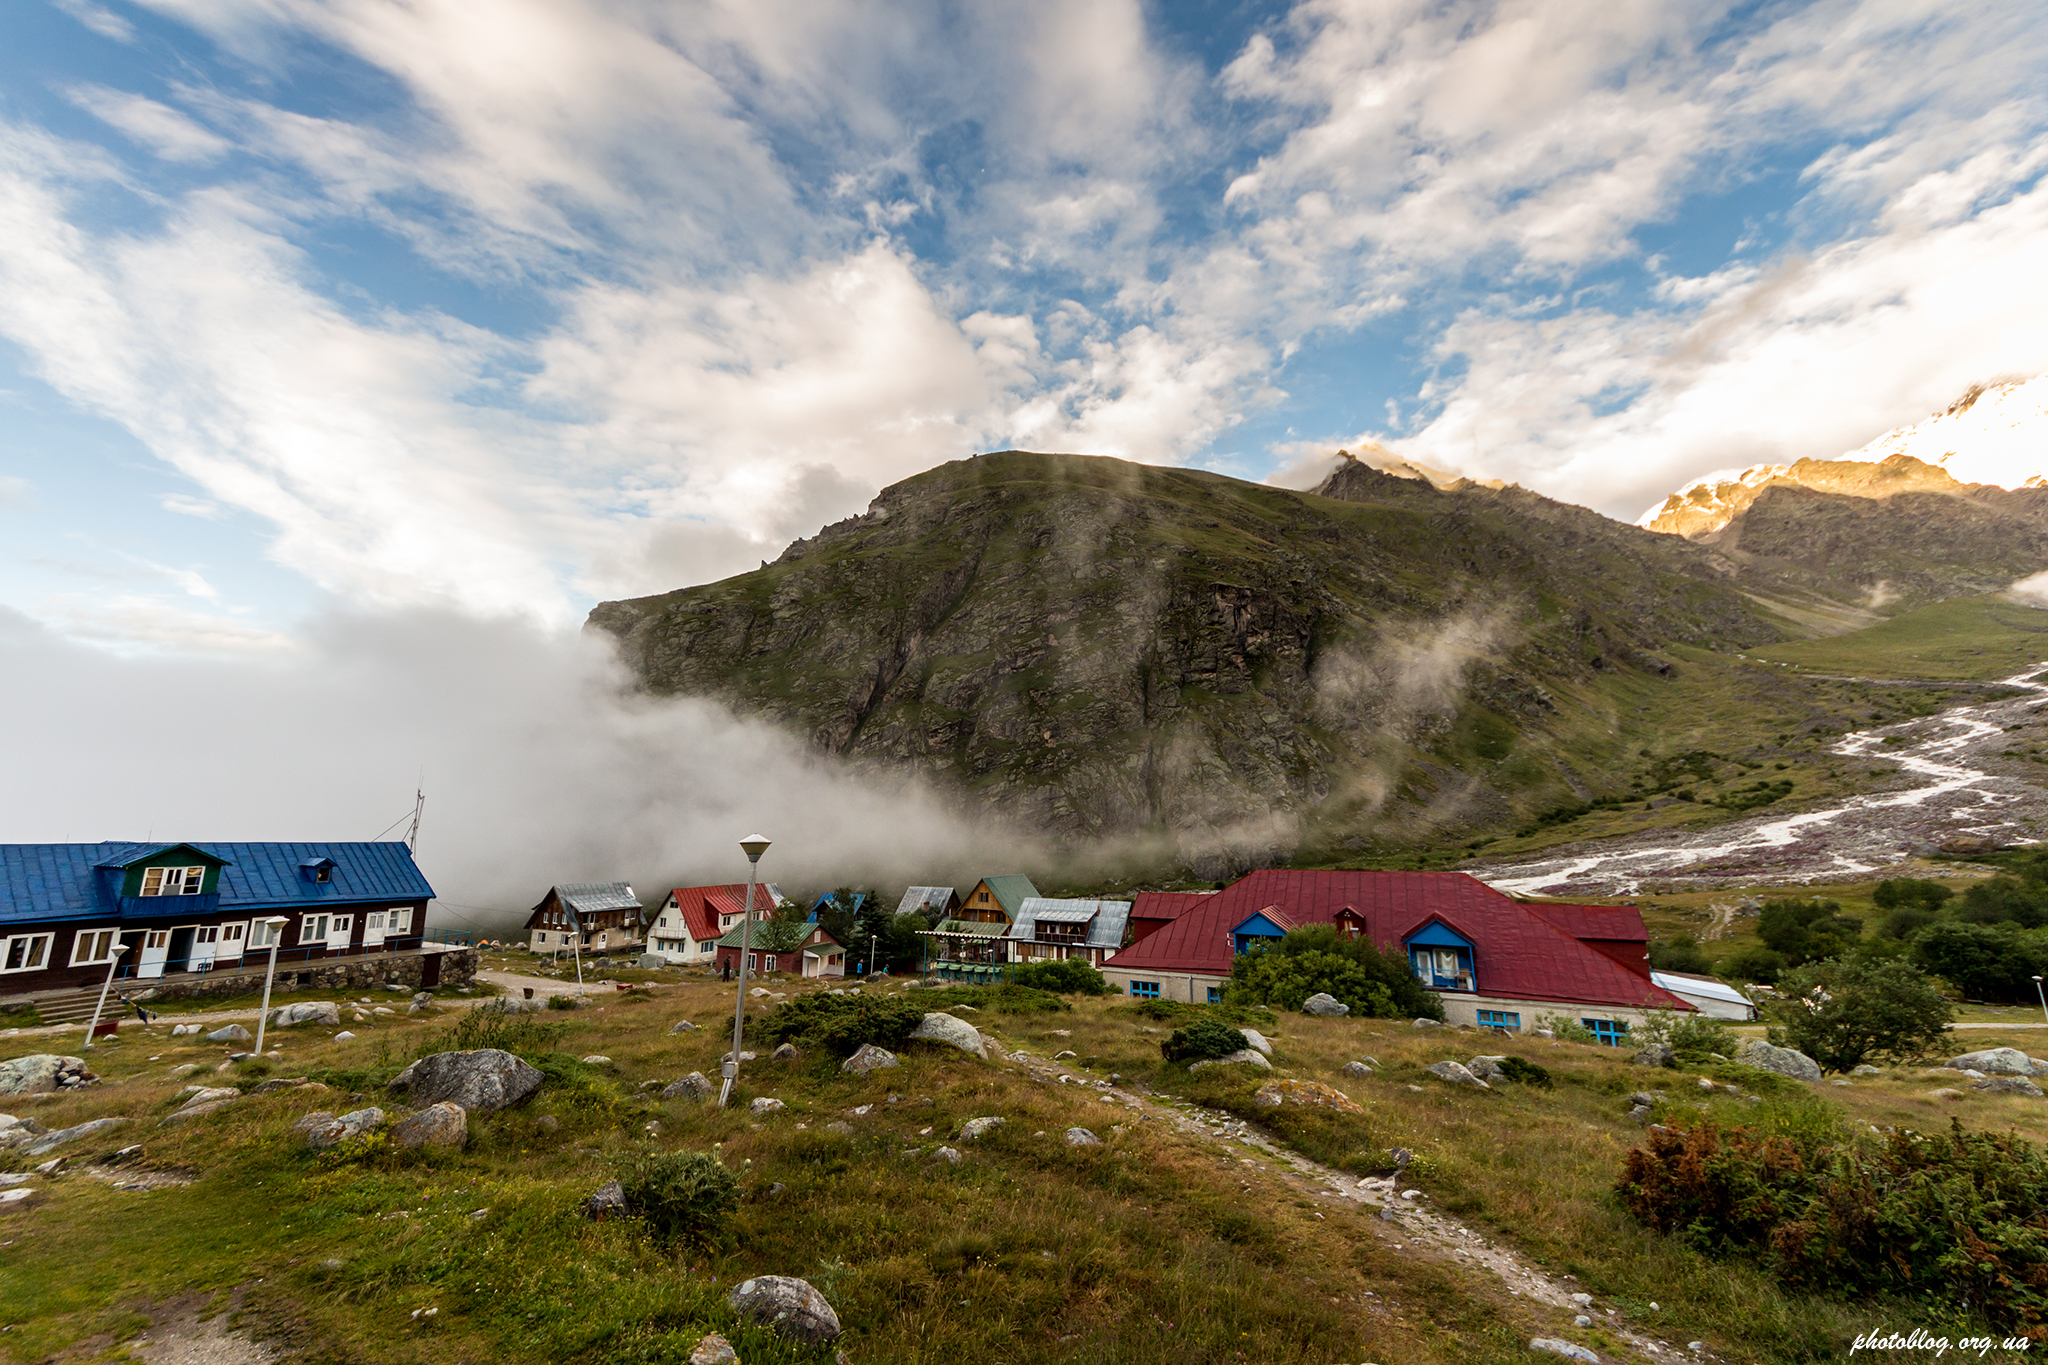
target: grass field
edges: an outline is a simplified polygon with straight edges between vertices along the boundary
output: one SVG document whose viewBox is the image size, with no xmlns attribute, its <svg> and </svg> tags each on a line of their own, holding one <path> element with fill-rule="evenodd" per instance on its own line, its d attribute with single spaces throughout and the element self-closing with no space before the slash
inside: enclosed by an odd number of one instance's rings
<svg viewBox="0 0 2048 1365">
<path fill-rule="evenodd" d="M 1749 656 L 1812 671 L 1874 677 L 1987 680 L 2009 676 L 2025 666 L 2048 658 L 2048 611 L 2020 604 L 2000 594 L 1948 600 L 1905 612 L 1868 628 L 1826 638 L 1773 645 L 1747 651 Z"/>
<path fill-rule="evenodd" d="M 608 998 L 597 1008 L 536 1016 L 547 1086 L 527 1105 L 473 1121 L 467 1151 L 432 1157 L 374 1146 L 345 1160 L 305 1152 L 287 1131 L 301 1113 L 369 1104 L 407 1058 L 451 1043 L 449 1017 L 377 1023 L 352 1041 L 281 1031 L 284 1059 L 213 1071 L 221 1051 L 149 1033 L 93 1055 L 107 1083 L 79 1094 L 7 1103 L 52 1128 L 113 1115 L 133 1122 L 78 1144 L 73 1166 L 138 1141 L 144 1158 L 109 1173 L 188 1182 L 130 1191 L 82 1173 L 31 1182 L 32 1198 L 0 1209 L 0 1354 L 13 1361 L 117 1359 L 179 1306 L 236 1307 L 237 1322 L 304 1359 L 354 1362 L 682 1361 L 703 1330 L 728 1330 L 748 1363 L 829 1359 L 735 1329 L 722 1293 L 758 1272 L 806 1276 L 837 1306 L 856 1362 L 1338 1362 L 1525 1361 L 1531 1335 L 1571 1337 L 1610 1359 L 1631 1358 L 1612 1321 L 1737 1362 L 1837 1359 L 1857 1332 L 1926 1311 L 1790 1295 L 1744 1265 L 1715 1263 L 1630 1223 L 1609 1194 L 1622 1155 L 1640 1136 L 1624 1097 L 1646 1085 L 1666 1092 L 1674 1120 L 1700 1104 L 1736 1118 L 1829 1105 L 1861 1121 L 1943 1127 L 1949 1117 L 2048 1139 L 2048 1105 L 2005 1095 L 1936 1101 L 1916 1071 L 1820 1089 L 1721 1067 L 1759 1100 L 1695 1099 L 1693 1074 L 1642 1071 L 1611 1050 L 1362 1021 L 1281 1017 L 1268 1024 L 1281 1074 L 1338 1084 L 1365 1113 L 1259 1109 L 1247 1077 L 1167 1068 L 1157 1051 L 1166 1024 L 1113 997 L 1052 1014 L 968 1016 L 1010 1048 L 1053 1057 L 1081 1081 L 1113 1075 L 1190 1113 L 1238 1114 L 1313 1158 L 1351 1173 L 1384 1169 L 1396 1144 L 1419 1154 L 1410 1173 L 1438 1206 L 1583 1285 L 1604 1307 L 1591 1330 L 1454 1259 L 1418 1254 L 1399 1225 L 1290 1182 L 1252 1150 L 1183 1134 L 1086 1089 L 920 1044 L 898 1069 L 855 1080 L 824 1056 L 749 1064 L 741 1096 L 774 1095 L 789 1107 L 769 1116 L 660 1099 L 641 1085 L 716 1066 L 727 994 L 708 981 Z M 722 1247 L 663 1247 L 636 1222 L 587 1223 L 578 1203 L 633 1153 L 652 1147 L 718 1151 L 747 1192 Z M 1452 1090 L 1422 1073 L 1430 1061 L 1508 1050 L 1551 1069 L 1555 1089 Z M 157 1128 L 190 1082 L 250 1084 L 266 1076 L 311 1075 L 333 1089 L 244 1096 L 221 1114 Z M 1007 1122 L 977 1144 L 953 1139 L 963 1121 L 988 1114 Z M 1338 1068 L 1365 1053 L 1385 1064 L 1378 1076 L 1354 1081 Z M 1076 1151 L 1060 1135 L 1087 1126 L 1104 1146 Z M 958 1167 L 931 1158 L 948 1140 L 965 1151 Z M 671 1036 L 679 1017 L 704 1027 Z M 30 1164 L 0 1152 L 0 1170 Z"/>
</svg>

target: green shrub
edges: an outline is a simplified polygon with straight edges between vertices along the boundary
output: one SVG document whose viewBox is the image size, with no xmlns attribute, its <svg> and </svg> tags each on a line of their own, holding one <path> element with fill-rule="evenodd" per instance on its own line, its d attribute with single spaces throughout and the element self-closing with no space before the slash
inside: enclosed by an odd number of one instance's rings
<svg viewBox="0 0 2048 1365">
<path fill-rule="evenodd" d="M 642 1153 L 619 1176 L 629 1212 L 645 1221 L 656 1236 L 667 1241 L 686 1241 L 709 1247 L 721 1241 L 726 1218 L 739 1206 L 738 1178 L 715 1157 L 704 1153 L 675 1151 Z"/>
<path fill-rule="evenodd" d="M 1757 932 L 1765 947 L 1781 955 L 1790 966 L 1840 955 L 1855 945 L 1861 933 L 1862 920 L 1842 913 L 1839 903 L 1827 900 L 1772 899 L 1764 902 L 1759 915 Z"/>
<path fill-rule="evenodd" d="M 954 986 L 925 990 L 918 996 L 926 1010 L 938 1010 L 960 1005 L 967 1005 L 994 1013 L 1023 1014 L 1071 1011 L 1072 1005 L 1056 994 L 1027 986 L 1006 984 L 990 986 Z"/>
<path fill-rule="evenodd" d="M 1873 893 L 1874 903 L 1881 909 L 1890 910 L 1906 907 L 1917 907 L 1926 911 L 1938 910 L 1952 895 L 1952 889 L 1941 882 L 1922 879 L 1896 878 L 1881 881 Z"/>
<path fill-rule="evenodd" d="M 2048 954 L 2043 954 L 2038 935 L 2030 934 L 2011 922 L 1993 924 L 1946 921 L 1924 927 L 1913 939 L 1912 957 L 1921 969 L 1946 980 L 1967 998 L 1984 1001 L 2015 1002 L 2034 1000 L 2032 974 L 2048 972 Z"/>
<path fill-rule="evenodd" d="M 1780 982 L 1781 999 L 1773 1009 L 1780 1026 L 1771 1030 L 1773 1043 L 1781 1040 L 1816 1060 L 1824 1070 L 1846 1072 L 1872 1058 L 1895 1063 L 1917 1059 L 1948 1032 L 1954 1010 L 1926 975 L 1902 959 L 1862 958 L 1817 963 L 1787 974 Z"/>
<path fill-rule="evenodd" d="M 765 1043 L 800 1042 L 845 1057 L 869 1043 L 892 1051 L 900 1050 L 927 1011 L 923 997 L 914 1002 L 903 997 L 873 994 L 831 995 L 822 992 L 798 996 L 787 1001 L 767 1017 L 748 1026 L 752 1037 Z"/>
<path fill-rule="evenodd" d="M 1698 1062 L 1710 1056 L 1733 1057 L 1741 1041 L 1725 1021 L 1696 1013 L 1682 1013 L 1672 1010 L 1653 1010 L 1630 1029 L 1630 1043 L 1646 1046 L 1657 1042 L 1669 1046 L 1677 1059 Z"/>
<path fill-rule="evenodd" d="M 1224 1057 L 1246 1049 L 1249 1045 L 1242 1032 L 1216 1020 L 1201 1019 L 1177 1030 L 1161 1043 L 1162 1054 L 1169 1063 L 1176 1063 Z"/>
<path fill-rule="evenodd" d="M 1547 1069 L 1518 1057 L 1506 1056 L 1497 1065 L 1503 1077 L 1516 1083 L 1548 1089 L 1553 1087 L 1553 1081 Z"/>
<path fill-rule="evenodd" d="M 556 995 L 546 998 L 545 1009 L 556 1011 L 570 1011 L 577 1008 L 576 997 L 565 995 Z"/>
<path fill-rule="evenodd" d="M 1670 938 L 1651 941 L 1648 948 L 1648 957 L 1651 967 L 1656 970 L 1705 974 L 1711 972 L 1711 965 L 1694 936 L 1689 933 L 1681 933 Z"/>
<path fill-rule="evenodd" d="M 1085 961 L 1068 959 L 1020 964 L 1010 971 L 1009 982 L 1016 985 L 1050 992 L 1099 996 L 1109 994 L 1112 990 L 1100 971 Z"/>
<path fill-rule="evenodd" d="M 2038 1231 L 2048 1220 L 2048 1163 L 2033 1145 L 2010 1134 L 1969 1134 L 1954 1120 L 1949 1134 L 1938 1139 L 1906 1130 L 1853 1135 L 1822 1122 L 1782 1134 L 1704 1122 L 1684 1130 L 1652 1129 L 1645 1146 L 1629 1152 L 1616 1190 L 1633 1217 L 1661 1232 L 1682 1237 L 1709 1256 L 1752 1262 L 1795 1289 L 1818 1293 L 1914 1297 L 1944 1308 L 1964 1304 L 2007 1330 L 2048 1326 L 2048 1243 Z"/>
<path fill-rule="evenodd" d="M 1225 1000 L 1236 1006 L 1265 1005 L 1296 1011 L 1312 995 L 1325 992 L 1349 1006 L 1354 1017 L 1443 1019 L 1442 1003 L 1422 986 L 1404 955 L 1383 951 L 1368 938 L 1339 935 L 1332 926 L 1320 925 L 1293 931 L 1280 940 L 1236 956 Z"/>
<path fill-rule="evenodd" d="M 1537 1017 L 1534 1027 L 1549 1030 L 1556 1040 L 1596 1045 L 1600 1040 L 1589 1030 L 1576 1020 L 1560 1014 L 1545 1014 Z"/>
<path fill-rule="evenodd" d="M 1723 960 L 1722 971 L 1733 979 L 1766 984 L 1774 984 L 1789 963 L 1784 955 L 1766 947 L 1752 947 L 1740 951 Z"/>
<path fill-rule="evenodd" d="M 531 1015 L 501 1013 L 495 1010 L 479 1008 L 465 1011 L 450 1028 L 429 1036 L 415 1055 L 422 1057 L 438 1052 L 498 1049 L 529 1059 L 553 1051 L 566 1031 L 566 1023 L 546 1023 Z"/>
</svg>

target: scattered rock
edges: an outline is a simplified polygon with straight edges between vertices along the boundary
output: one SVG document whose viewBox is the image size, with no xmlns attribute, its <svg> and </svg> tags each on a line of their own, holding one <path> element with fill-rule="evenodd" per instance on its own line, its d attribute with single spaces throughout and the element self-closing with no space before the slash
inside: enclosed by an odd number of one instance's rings
<svg viewBox="0 0 2048 1365">
<path fill-rule="evenodd" d="M 1554 1030 L 1547 1028 L 1535 1028 L 1531 1030 L 1532 1036 L 1549 1040 L 1555 1040 L 1555 1034 Z"/>
<path fill-rule="evenodd" d="M 662 1090 L 661 1097 L 666 1100 L 675 1099 L 700 1100 L 710 1096 L 715 1087 L 702 1072 L 692 1072 L 672 1083 Z"/>
<path fill-rule="evenodd" d="M 1929 1092 L 1930 1098 L 1947 1101 L 1959 1100 L 1967 1097 L 1964 1092 L 1951 1088 L 1939 1088 Z"/>
<path fill-rule="evenodd" d="M 1089 1130 L 1081 1127 L 1069 1127 L 1064 1134 L 1064 1140 L 1068 1146 L 1077 1148 L 1101 1146 L 1101 1140 Z"/>
<path fill-rule="evenodd" d="M 263 1081 L 254 1088 L 250 1093 L 258 1095 L 275 1093 L 289 1089 L 295 1089 L 307 1086 L 309 1082 L 303 1077 L 295 1078 L 275 1078 Z"/>
<path fill-rule="evenodd" d="M 1851 1076 L 1882 1076 L 1884 1073 L 1882 1069 L 1866 1063 L 1857 1065 L 1850 1073 Z"/>
<path fill-rule="evenodd" d="M 1583 1308 L 1591 1306 L 1594 1300 L 1590 1293 L 1579 1292 L 1570 1296 L 1570 1301 L 1576 1306 Z"/>
<path fill-rule="evenodd" d="M 757 1059 L 757 1053 L 749 1051 L 742 1051 L 739 1055 L 739 1061 L 743 1063 Z M 732 1061 L 734 1055 L 729 1051 L 721 1056 L 720 1060 L 721 1064 Z"/>
<path fill-rule="evenodd" d="M 688 1019 L 676 1022 L 668 1032 L 672 1035 L 682 1033 L 697 1031 L 699 1027 Z"/>
<path fill-rule="evenodd" d="M 226 1043 L 244 1043 L 252 1041 L 253 1037 L 247 1029 L 238 1024 L 230 1024 L 205 1035 L 207 1041 Z"/>
<path fill-rule="evenodd" d="M 1653 1043 L 1634 1054 L 1629 1060 L 1632 1065 L 1663 1068 L 1667 1067 L 1676 1068 L 1677 1062 L 1674 1053 L 1668 1045 L 1661 1043 Z"/>
<path fill-rule="evenodd" d="M 1466 1065 L 1466 1069 L 1480 1079 L 1489 1083 L 1500 1078 L 1503 1074 L 1500 1064 L 1507 1059 L 1503 1055 L 1482 1055 L 1473 1057 Z"/>
<path fill-rule="evenodd" d="M 729 1341 L 721 1335 L 714 1333 L 700 1339 L 688 1358 L 687 1365 L 739 1365 L 739 1359 Z"/>
<path fill-rule="evenodd" d="M 497 1049 L 481 1049 L 472 1051 L 438 1053 L 415 1061 L 390 1082 L 389 1088 L 406 1093 L 414 1104 L 429 1104 L 449 1099 L 471 1112 L 492 1113 L 523 1101 L 539 1088 L 544 1078 L 539 1070 L 510 1053 Z"/>
<path fill-rule="evenodd" d="M 843 1136 L 852 1136 L 855 1132 L 853 1125 L 843 1120 L 835 1120 L 824 1125 L 824 1131 Z"/>
<path fill-rule="evenodd" d="M 948 1146 L 941 1146 L 934 1151 L 934 1159 L 940 1159 L 957 1166 L 962 1162 L 962 1155 L 958 1150 Z"/>
<path fill-rule="evenodd" d="M 1362 1107 L 1338 1090 L 1315 1081 L 1288 1079 L 1277 1079 L 1264 1083 L 1253 1095 L 1254 1104 L 1264 1107 L 1276 1107 L 1287 1105 L 1328 1108 L 1342 1113 L 1363 1114 Z"/>
<path fill-rule="evenodd" d="M 812 1345 L 827 1343 L 841 1334 L 841 1324 L 833 1308 L 808 1282 L 794 1277 L 762 1276 L 744 1281 L 727 1296 L 727 1305 L 745 1318 L 769 1328 L 789 1340 Z"/>
<path fill-rule="evenodd" d="M 1438 1020 L 1418 1017 L 1412 1020 L 1412 1027 L 1427 1029 L 1444 1028 L 1447 1024 Z"/>
<path fill-rule="evenodd" d="M 41 1156 L 61 1145 L 126 1124 L 131 1121 L 124 1117 L 110 1117 L 94 1120 L 51 1132 L 37 1138 L 25 1147 L 23 1154 L 29 1157 Z"/>
<path fill-rule="evenodd" d="M 293 1131 L 303 1134 L 308 1146 L 316 1150 L 331 1148 L 346 1140 L 382 1128 L 387 1117 L 380 1108 L 370 1107 L 339 1116 L 324 1111 L 305 1115 L 293 1125 Z"/>
<path fill-rule="evenodd" d="M 1060 1060 L 1077 1058 L 1078 1054 L 1074 1051 L 1070 1049 L 1068 1050 L 1063 1050 L 1054 1054 L 1053 1060 Z"/>
<path fill-rule="evenodd" d="M 1776 1047 L 1762 1040 L 1750 1040 L 1740 1051 L 1735 1060 L 1741 1063 L 1802 1080 L 1817 1082 L 1823 1078 L 1820 1068 L 1813 1059 L 1794 1049 Z"/>
<path fill-rule="evenodd" d="M 170 1037 L 179 1037 L 199 1034 L 202 1030 L 200 1024 L 177 1024 L 172 1027 Z"/>
<path fill-rule="evenodd" d="M 580 1059 L 583 1065 L 609 1065 L 612 1059 L 607 1056 L 599 1054 L 591 1054 Z"/>
<path fill-rule="evenodd" d="M 297 1003 L 274 1008 L 268 1016 L 268 1027 L 275 1028 L 311 1023 L 339 1027 L 341 1023 L 339 1006 L 333 1001 L 314 1001 Z"/>
<path fill-rule="evenodd" d="M 1979 1091 L 2020 1094 L 2035 1097 L 2042 1097 L 2043 1090 L 2031 1080 L 2021 1076 L 1995 1075 L 1974 1082 L 1972 1088 Z"/>
<path fill-rule="evenodd" d="M 1539 1337 L 1530 1341 L 1530 1349 L 1554 1353 L 1593 1365 L 1599 1365 L 1599 1357 L 1591 1350 L 1565 1340 Z"/>
<path fill-rule="evenodd" d="M 764 998 L 772 994 L 766 988 L 758 987 L 754 987 L 748 993 L 751 998 Z"/>
<path fill-rule="evenodd" d="M 1301 1007 L 1303 1013 L 1317 1017 L 1338 1017 L 1348 1015 L 1349 1007 L 1327 993 L 1320 992 L 1306 999 Z"/>
<path fill-rule="evenodd" d="M 912 1040 L 928 1041 L 948 1045 L 985 1060 L 987 1055 L 982 1036 L 974 1026 L 952 1015 L 944 1013 L 926 1013 L 909 1036 Z"/>
<path fill-rule="evenodd" d="M 1269 1040 L 1256 1030 L 1248 1029 L 1239 1029 L 1248 1047 L 1270 1058 L 1273 1054 L 1273 1049 Z"/>
<path fill-rule="evenodd" d="M 1961 1054 L 1943 1063 L 1946 1068 L 1957 1070 L 1972 1070 L 1990 1074 L 2029 1076 L 2039 1074 L 2033 1060 L 2020 1050 L 2008 1047 L 2000 1047 Z"/>
<path fill-rule="evenodd" d="M 1345 1064 L 1341 1069 L 1342 1074 L 1356 1078 L 1369 1077 L 1375 1073 L 1361 1061 L 1353 1061 Z"/>
<path fill-rule="evenodd" d="M 411 1115 L 397 1124 L 392 1131 L 392 1144 L 403 1149 L 426 1147 L 459 1149 L 465 1145 L 467 1134 L 467 1111 L 459 1104 L 449 1101 L 441 1101 Z"/>
<path fill-rule="evenodd" d="M 1587 1328 L 1591 1326 L 1593 1321 L 1590 1316 L 1583 1314 L 1575 1315 L 1574 1322 L 1574 1327 Z"/>
<path fill-rule="evenodd" d="M 757 1097 L 750 1103 L 750 1112 L 757 1115 L 765 1114 L 783 1110 L 787 1107 L 781 1099 L 770 1097 Z"/>
<path fill-rule="evenodd" d="M 357 1035 L 351 1031 L 344 1031 L 334 1034 L 334 1041 L 346 1041 L 354 1039 Z"/>
<path fill-rule="evenodd" d="M 1481 1089 L 1490 1089 L 1490 1086 L 1461 1064 L 1450 1060 L 1445 1060 L 1434 1064 L 1426 1068 L 1428 1074 L 1446 1082 Z"/>
<path fill-rule="evenodd" d="M 628 1210 L 623 1188 L 619 1181 L 613 1180 L 605 1183 L 583 1201 L 582 1208 L 585 1217 L 595 1221 L 603 1221 L 627 1216 Z"/>
<path fill-rule="evenodd" d="M 771 1054 L 771 1060 L 782 1061 L 794 1061 L 800 1058 L 800 1051 L 792 1044 L 785 1042 L 777 1047 Z"/>
<path fill-rule="evenodd" d="M 1245 1064 L 1261 1070 L 1271 1070 L 1272 1066 L 1262 1054 L 1247 1048 L 1231 1053 L 1219 1058 L 1204 1059 L 1191 1063 L 1189 1068 L 1192 1073 L 1208 1067 L 1236 1064 Z"/>
<path fill-rule="evenodd" d="M 189 1098 L 184 1107 L 188 1109 L 197 1105 L 240 1098 L 241 1091 L 234 1087 L 192 1087 L 188 1091 Z"/>
<path fill-rule="evenodd" d="M 1005 1122 L 1004 1118 L 995 1116 L 973 1118 L 965 1122 L 959 1130 L 958 1139 L 968 1141 L 975 1141 Z"/>
</svg>

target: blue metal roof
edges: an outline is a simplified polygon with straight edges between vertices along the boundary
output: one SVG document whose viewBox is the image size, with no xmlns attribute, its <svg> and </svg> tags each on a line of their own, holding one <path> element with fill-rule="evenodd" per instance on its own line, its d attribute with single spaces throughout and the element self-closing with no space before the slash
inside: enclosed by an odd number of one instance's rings
<svg viewBox="0 0 2048 1365">
<path fill-rule="evenodd" d="M 223 862 L 219 877 L 218 905 L 221 910 L 284 908 L 303 905 L 420 901 L 435 897 L 403 842 L 378 843 L 195 843 L 188 846 Z M 178 843 L 111 842 L 96 844 L 0 845 L 0 923 L 121 916 L 129 919 L 176 915 L 198 898 L 120 898 L 117 868 L 159 851 L 182 846 Z M 325 858 L 334 864 L 331 880 L 320 884 L 302 874 L 302 864 Z"/>
</svg>

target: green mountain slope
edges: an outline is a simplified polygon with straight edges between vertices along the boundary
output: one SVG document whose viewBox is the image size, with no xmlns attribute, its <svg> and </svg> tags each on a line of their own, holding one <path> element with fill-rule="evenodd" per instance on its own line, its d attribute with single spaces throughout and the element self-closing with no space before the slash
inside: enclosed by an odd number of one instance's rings
<svg viewBox="0 0 2048 1365">
<path fill-rule="evenodd" d="M 952 463 L 886 489 L 867 513 L 793 545 L 774 565 L 718 583 L 598 607 L 591 616 L 653 692 L 709 695 L 799 728 L 822 749 L 860 761 L 914 769 L 995 811 L 1078 840 L 1111 839 L 1200 866 L 1291 855 L 1305 837 L 1338 848 L 1497 827 L 1558 802 L 1597 794 L 1641 762 L 1624 748 L 1680 681 L 1667 647 L 1743 648 L 1787 638 L 1794 630 L 1731 579 L 1728 562 L 1711 549 L 1623 525 L 1513 489 L 1440 490 L 1356 466 L 1315 495 L 1103 458 L 1006 452 Z"/>
</svg>

